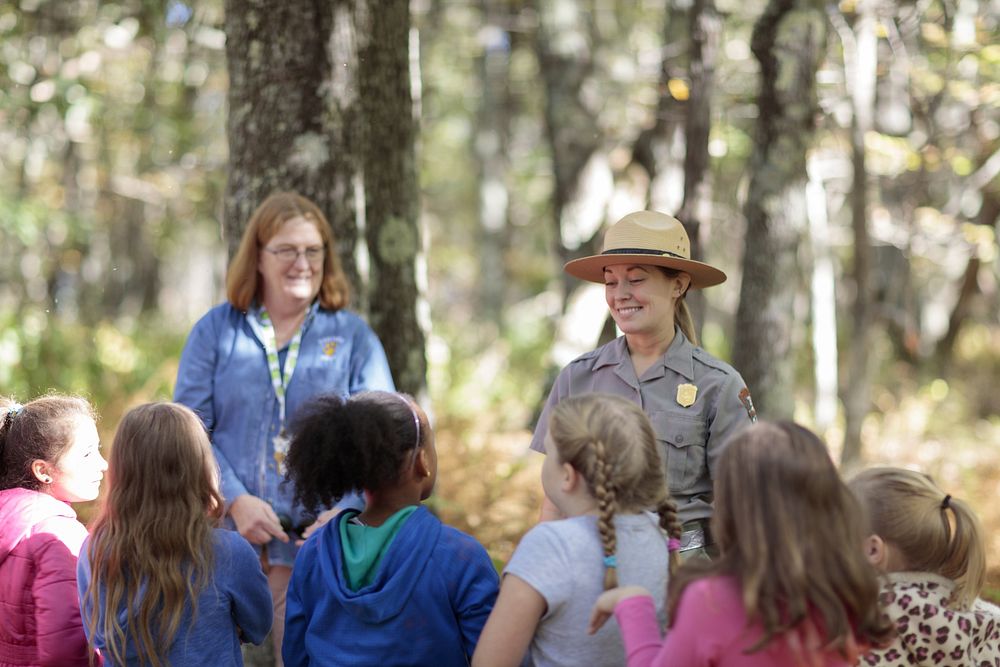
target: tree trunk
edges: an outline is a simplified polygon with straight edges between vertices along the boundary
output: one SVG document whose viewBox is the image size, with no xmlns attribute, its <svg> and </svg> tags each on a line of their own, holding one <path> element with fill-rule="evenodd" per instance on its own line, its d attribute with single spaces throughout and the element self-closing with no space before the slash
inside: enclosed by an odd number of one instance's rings
<svg viewBox="0 0 1000 667">
<path fill-rule="evenodd" d="M 507 26 L 510 21 L 507 3 L 499 0 L 480 0 L 480 6 L 483 18 L 483 27 L 479 31 L 482 53 L 478 60 L 480 90 L 476 132 L 473 148 L 479 173 L 478 184 L 478 251 L 481 266 L 478 289 L 484 321 L 501 326 L 504 312 L 506 278 L 505 259 L 509 246 L 509 208 L 510 192 L 507 180 L 509 165 L 508 151 L 511 110 L 509 79 L 511 48 L 511 41 Z"/>
<path fill-rule="evenodd" d="M 417 321 L 416 261 L 421 247 L 414 148 L 416 130 L 410 86 L 410 16 L 406 1 L 336 0 L 329 2 L 297 0 L 275 4 L 264 0 L 226 0 L 227 59 L 230 78 L 229 117 L 230 172 L 225 199 L 224 229 L 232 256 L 252 211 L 274 190 L 294 190 L 314 201 L 330 221 L 344 269 L 355 288 L 354 306 L 363 311 L 370 302 L 370 323 L 385 347 L 396 384 L 403 390 L 418 394 L 425 385 L 424 335 Z M 363 228 L 369 259 L 368 285 L 359 271 L 354 253 Z"/>
<path fill-rule="evenodd" d="M 822 435 L 832 426 L 837 416 L 838 376 L 838 357 L 836 303 L 836 269 L 831 248 L 827 209 L 827 197 L 819 160 L 810 157 L 808 167 L 807 199 L 812 272 L 811 285 L 812 335 L 815 395 L 814 408 L 816 430 Z"/>
<path fill-rule="evenodd" d="M 760 64 L 760 88 L 753 154 L 749 163 L 750 181 L 744 212 L 747 222 L 740 303 L 737 314 L 737 334 L 734 350 L 734 364 L 742 373 L 754 395 L 759 414 L 771 419 L 790 417 L 793 411 L 792 351 L 793 303 L 800 277 L 797 272 L 797 251 L 805 219 L 806 151 L 813 135 L 815 108 L 815 74 L 825 41 L 825 22 L 819 4 L 812 0 L 771 0 L 754 27 L 751 48 Z"/>
<path fill-rule="evenodd" d="M 276 3 L 265 0 L 225 0 L 226 53 L 229 76 L 228 110 L 229 170 L 224 209 L 223 232 L 232 256 L 253 210 L 274 190 L 293 190 L 314 201 L 329 219 L 344 269 L 363 305 L 364 295 L 354 255 L 357 238 L 355 183 L 359 169 L 356 140 L 360 109 L 357 54 L 352 1 L 323 2 L 298 0 Z"/>
<path fill-rule="evenodd" d="M 671 213 L 683 206 L 683 164 L 685 153 L 685 137 L 683 126 L 685 117 L 684 102 L 674 97 L 670 89 L 672 81 L 682 79 L 686 68 L 685 57 L 689 50 L 688 45 L 692 21 L 692 10 L 684 0 L 666 0 L 661 35 L 662 40 L 656 116 L 654 124 L 640 132 L 633 145 L 633 161 L 643 167 L 650 179 L 648 205 L 651 209 Z M 697 256 L 697 239 L 691 238 L 693 258 Z"/>
<path fill-rule="evenodd" d="M 850 201 L 854 247 L 853 278 L 855 293 L 852 311 L 853 319 L 848 358 L 849 369 L 841 391 L 845 414 L 845 431 L 841 465 L 848 467 L 857 463 L 861 456 L 861 432 L 863 421 L 870 408 L 870 357 L 873 310 L 871 259 L 871 243 L 868 230 L 868 174 L 866 164 L 865 136 L 873 127 L 877 58 L 876 18 L 874 0 L 863 0 L 857 4 L 858 15 L 853 32 L 844 22 L 839 27 L 844 46 L 846 78 L 848 82 L 852 105 L 851 148 L 853 172 Z"/>
<path fill-rule="evenodd" d="M 588 23 L 593 17 L 573 0 L 543 0 L 535 3 L 540 18 L 536 41 L 536 52 L 545 87 L 545 126 L 552 157 L 555 186 L 553 196 L 554 244 L 560 265 L 578 256 L 592 254 L 601 237 L 599 233 L 605 219 L 607 202 L 589 202 L 586 206 L 578 205 L 581 198 L 590 194 L 586 178 L 612 178 L 599 150 L 603 143 L 603 133 L 597 121 L 597 109 L 588 107 L 587 96 L 581 94 L 587 81 L 594 75 L 592 32 Z M 563 274 L 564 299 L 568 301 L 577 281 Z"/>
<path fill-rule="evenodd" d="M 370 322 L 385 347 L 396 385 L 401 390 L 417 396 L 426 388 L 425 334 L 418 320 L 417 307 L 420 295 L 416 272 L 422 245 L 419 224 L 419 200 L 414 145 L 417 129 L 411 92 L 410 67 L 410 17 L 408 0 L 359 0 L 355 14 L 360 62 L 359 75 L 362 113 L 365 120 L 361 153 L 365 198 L 365 234 L 370 260 Z"/>
<path fill-rule="evenodd" d="M 692 258 L 702 260 L 701 225 L 711 214 L 711 185 L 708 172 L 709 162 L 708 142 L 711 125 L 711 92 L 713 88 L 716 58 L 721 30 L 721 20 L 716 10 L 713 0 L 695 0 L 689 12 L 690 37 L 691 41 L 689 71 L 690 89 L 685 120 L 684 199 L 678 215 L 690 237 Z M 686 298 L 699 332 L 704 319 L 704 296 L 700 290 L 694 290 Z"/>
</svg>

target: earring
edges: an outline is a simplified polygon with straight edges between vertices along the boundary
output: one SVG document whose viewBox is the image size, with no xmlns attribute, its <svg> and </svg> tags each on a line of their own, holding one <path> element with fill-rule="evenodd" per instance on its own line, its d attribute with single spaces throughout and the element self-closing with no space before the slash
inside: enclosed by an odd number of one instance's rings
<svg viewBox="0 0 1000 667">
<path fill-rule="evenodd" d="M 51 484 L 53 480 L 52 479 L 51 477 L 47 476 L 43 477 L 41 481 L 45 484 Z"/>
</svg>

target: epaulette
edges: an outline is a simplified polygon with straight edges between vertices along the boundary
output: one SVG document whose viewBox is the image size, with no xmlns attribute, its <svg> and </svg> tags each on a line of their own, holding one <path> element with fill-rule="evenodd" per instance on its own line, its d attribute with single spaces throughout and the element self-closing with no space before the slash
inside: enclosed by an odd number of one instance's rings
<svg viewBox="0 0 1000 667">
<path fill-rule="evenodd" d="M 712 355 L 699 346 L 693 346 L 693 351 L 692 356 L 700 362 L 705 365 L 720 371 L 728 375 L 735 373 L 735 369 L 729 364 Z"/>
</svg>

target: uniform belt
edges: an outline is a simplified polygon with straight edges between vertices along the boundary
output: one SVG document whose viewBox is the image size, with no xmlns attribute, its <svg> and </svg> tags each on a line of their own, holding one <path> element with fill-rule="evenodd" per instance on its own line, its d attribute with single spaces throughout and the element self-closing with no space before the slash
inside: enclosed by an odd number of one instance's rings
<svg viewBox="0 0 1000 667">
<path fill-rule="evenodd" d="M 713 544 L 710 533 L 708 520 L 697 520 L 684 523 L 682 527 L 681 542 L 680 552 L 698 549 L 701 549 Z"/>
</svg>

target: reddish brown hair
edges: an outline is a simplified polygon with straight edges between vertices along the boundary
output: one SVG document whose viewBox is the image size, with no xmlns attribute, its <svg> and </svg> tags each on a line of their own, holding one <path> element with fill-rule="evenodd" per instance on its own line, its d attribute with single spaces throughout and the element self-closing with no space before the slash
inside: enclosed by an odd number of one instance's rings
<svg viewBox="0 0 1000 667">
<path fill-rule="evenodd" d="M 226 283 L 228 300 L 237 309 L 245 311 L 262 296 L 262 287 L 258 270 L 260 250 L 275 236 L 287 221 L 301 217 L 313 223 L 322 238 L 326 250 L 323 267 L 323 277 L 318 296 L 320 305 L 327 310 L 335 311 L 347 306 L 350 300 L 348 280 L 342 269 L 330 226 L 322 211 L 310 200 L 294 192 L 277 192 L 270 195 L 254 212 L 243 234 L 239 247 L 228 268 Z"/>
</svg>

